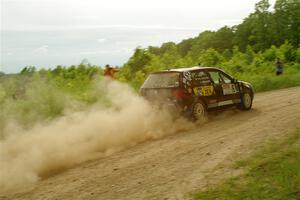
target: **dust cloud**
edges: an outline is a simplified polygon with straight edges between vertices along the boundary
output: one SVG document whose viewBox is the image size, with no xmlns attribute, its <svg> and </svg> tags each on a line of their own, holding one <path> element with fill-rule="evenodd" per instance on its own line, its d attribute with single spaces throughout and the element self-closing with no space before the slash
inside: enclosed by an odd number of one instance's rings
<svg viewBox="0 0 300 200">
<path fill-rule="evenodd" d="M 38 124 L 29 130 L 19 129 L 17 125 L 6 127 L 5 134 L 5 138 L 0 141 L 0 194 L 13 193 L 25 188 L 31 187 L 42 178 L 63 170 L 85 161 L 109 155 L 115 152 L 144 141 L 153 139 L 157 139 L 167 135 L 192 128 L 194 125 L 184 119 L 180 118 L 174 120 L 171 114 L 165 111 L 153 109 L 151 105 L 132 91 L 128 86 L 114 81 L 110 81 L 106 80 L 99 84 L 102 91 L 106 91 L 105 96 L 109 101 L 109 107 L 97 103 L 87 110 L 68 114 L 47 124 Z"/>
</svg>

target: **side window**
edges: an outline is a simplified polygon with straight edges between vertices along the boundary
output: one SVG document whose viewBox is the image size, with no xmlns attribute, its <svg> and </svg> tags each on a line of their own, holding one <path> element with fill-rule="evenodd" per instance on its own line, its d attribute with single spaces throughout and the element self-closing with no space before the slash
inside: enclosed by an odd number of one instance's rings
<svg viewBox="0 0 300 200">
<path fill-rule="evenodd" d="M 232 80 L 226 75 L 222 73 L 220 73 L 221 79 L 222 77 L 223 82 L 227 84 L 232 83 Z"/>
<path fill-rule="evenodd" d="M 222 81 L 221 76 L 220 78 L 219 72 L 215 71 L 209 71 L 209 73 L 211 77 L 211 78 L 215 84 L 220 84 Z"/>
<path fill-rule="evenodd" d="M 209 77 L 207 73 L 203 71 L 193 71 L 192 74 L 192 81 L 194 86 L 205 85 L 210 84 L 211 82 Z"/>
</svg>

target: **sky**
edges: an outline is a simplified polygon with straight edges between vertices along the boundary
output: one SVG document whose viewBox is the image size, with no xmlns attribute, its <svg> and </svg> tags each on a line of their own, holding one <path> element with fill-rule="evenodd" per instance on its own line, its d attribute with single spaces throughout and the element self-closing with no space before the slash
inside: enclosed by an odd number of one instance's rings
<svg viewBox="0 0 300 200">
<path fill-rule="evenodd" d="M 18 72 L 26 66 L 32 65 L 38 68 L 52 68 L 58 65 L 68 66 L 74 64 L 79 64 L 82 60 L 86 59 L 92 64 L 103 66 L 107 64 L 120 66 L 126 62 L 133 53 L 136 47 L 157 46 L 169 41 L 178 42 L 184 39 L 197 36 L 201 32 L 207 30 L 215 30 L 226 25 L 230 26 L 238 24 L 254 10 L 254 5 L 260 0 L 153 0 L 149 1 L 143 0 L 0 0 L 1 14 L 0 34 L 1 39 L 0 64 L 0 71 L 7 73 L 13 73 Z M 273 4 L 275 0 L 269 1 Z"/>
</svg>

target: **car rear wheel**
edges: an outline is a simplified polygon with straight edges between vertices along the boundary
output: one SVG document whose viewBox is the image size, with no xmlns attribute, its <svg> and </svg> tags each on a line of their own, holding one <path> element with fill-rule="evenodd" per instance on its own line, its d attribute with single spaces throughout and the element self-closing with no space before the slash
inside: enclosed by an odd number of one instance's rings
<svg viewBox="0 0 300 200">
<path fill-rule="evenodd" d="M 245 110 L 250 110 L 252 106 L 252 94 L 251 96 L 250 92 L 245 92 L 242 97 L 241 106 L 242 109 Z"/>
<path fill-rule="evenodd" d="M 198 101 L 193 104 L 192 109 L 193 119 L 198 122 L 203 122 L 207 120 L 207 110 L 205 105 L 202 101 Z"/>
</svg>

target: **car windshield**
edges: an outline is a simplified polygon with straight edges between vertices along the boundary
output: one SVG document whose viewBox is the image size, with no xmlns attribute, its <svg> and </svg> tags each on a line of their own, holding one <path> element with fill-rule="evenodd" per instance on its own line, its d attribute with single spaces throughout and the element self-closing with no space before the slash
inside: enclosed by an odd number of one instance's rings
<svg viewBox="0 0 300 200">
<path fill-rule="evenodd" d="M 179 85 L 179 73 L 175 72 L 173 73 L 164 73 L 150 74 L 144 83 L 142 87 L 145 88 L 169 88 L 178 87 Z"/>
</svg>

